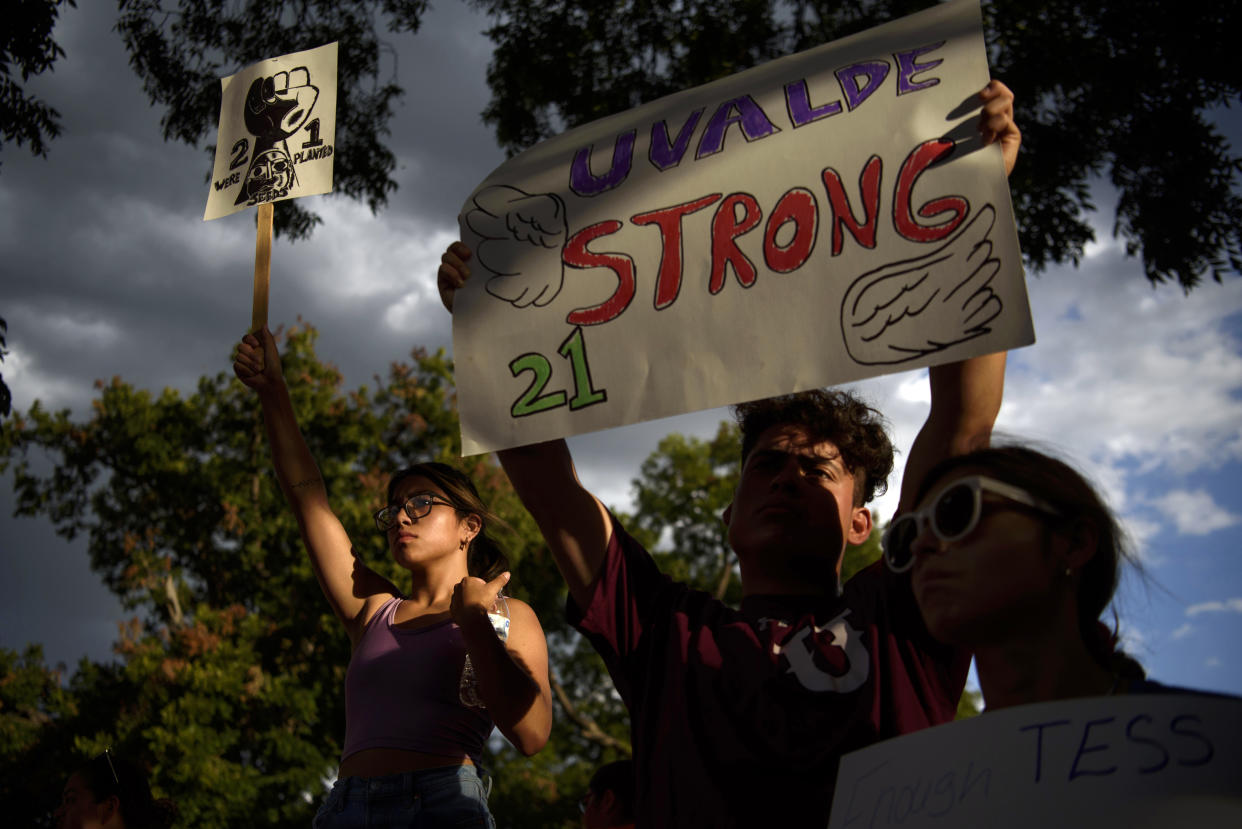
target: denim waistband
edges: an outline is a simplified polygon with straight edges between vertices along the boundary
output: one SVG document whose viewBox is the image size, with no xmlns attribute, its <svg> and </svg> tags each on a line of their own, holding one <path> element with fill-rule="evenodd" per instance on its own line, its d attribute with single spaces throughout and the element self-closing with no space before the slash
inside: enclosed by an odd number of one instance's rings
<svg viewBox="0 0 1242 829">
<path fill-rule="evenodd" d="M 374 777 L 346 777 L 338 780 L 337 784 L 346 796 L 365 793 L 370 796 L 380 796 L 404 794 L 413 794 L 455 778 L 479 778 L 479 774 L 473 765 L 462 764 L 457 766 L 448 766 Z"/>
</svg>

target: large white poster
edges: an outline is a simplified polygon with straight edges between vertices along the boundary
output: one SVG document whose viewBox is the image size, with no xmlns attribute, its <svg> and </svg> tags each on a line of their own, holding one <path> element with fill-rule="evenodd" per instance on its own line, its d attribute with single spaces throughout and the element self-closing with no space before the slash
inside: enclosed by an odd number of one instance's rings
<svg viewBox="0 0 1242 829">
<path fill-rule="evenodd" d="M 204 220 L 226 216 L 252 205 L 330 192 L 332 188 L 337 83 L 337 43 L 262 61 L 222 80 L 222 102 L 214 165 Z"/>
<path fill-rule="evenodd" d="M 462 238 L 475 252 L 471 279 L 455 299 L 454 342 L 464 454 L 472 454 L 1029 345 L 1034 338 L 1000 148 L 983 146 L 976 131 L 980 91 L 989 80 L 978 0 L 960 0 L 586 125 L 521 153 L 494 171 L 465 202 L 460 219 Z"/>
<path fill-rule="evenodd" d="M 841 759 L 829 829 L 988 827 L 1023 829 L 1125 827 L 1129 829 L 1242 826 L 1242 700 L 1206 695 L 1136 695 L 1034 704 L 1005 709 L 893 739 L 850 754 Z"/>
</svg>

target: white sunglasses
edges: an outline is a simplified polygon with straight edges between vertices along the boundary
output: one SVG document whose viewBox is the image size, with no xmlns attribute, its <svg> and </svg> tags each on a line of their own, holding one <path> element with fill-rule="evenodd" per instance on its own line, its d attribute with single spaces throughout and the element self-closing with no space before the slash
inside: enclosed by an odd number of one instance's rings
<svg viewBox="0 0 1242 829">
<path fill-rule="evenodd" d="M 985 476 L 978 475 L 960 479 L 941 490 L 928 505 L 918 510 L 901 515 L 892 521 L 882 537 L 882 544 L 886 565 L 895 573 L 904 572 L 913 566 L 915 558 L 912 545 L 925 526 L 930 526 L 935 536 L 943 542 L 957 541 L 972 532 L 979 523 L 983 507 L 982 492 L 986 491 L 1009 500 L 1054 516 L 1061 516 L 1060 512 L 1051 505 L 1020 488 Z"/>
</svg>

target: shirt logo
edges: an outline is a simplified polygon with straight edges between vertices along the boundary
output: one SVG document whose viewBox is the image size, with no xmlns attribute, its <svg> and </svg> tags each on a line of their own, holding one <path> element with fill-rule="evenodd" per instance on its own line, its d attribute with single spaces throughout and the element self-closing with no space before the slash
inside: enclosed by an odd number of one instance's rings
<svg viewBox="0 0 1242 829">
<path fill-rule="evenodd" d="M 803 687 L 812 692 L 825 692 L 848 693 L 859 689 L 869 677 L 870 659 L 860 632 L 849 624 L 846 618 L 852 611 L 846 610 L 823 626 L 807 626 L 799 628 L 782 644 L 778 639 L 790 628 L 786 623 L 776 620 L 763 620 L 773 627 L 773 654 L 778 657 L 782 654 L 788 663 L 788 672 L 795 675 Z M 841 669 L 840 674 L 826 669 L 819 664 Z M 821 658 L 817 663 L 816 656 L 817 651 Z"/>
</svg>

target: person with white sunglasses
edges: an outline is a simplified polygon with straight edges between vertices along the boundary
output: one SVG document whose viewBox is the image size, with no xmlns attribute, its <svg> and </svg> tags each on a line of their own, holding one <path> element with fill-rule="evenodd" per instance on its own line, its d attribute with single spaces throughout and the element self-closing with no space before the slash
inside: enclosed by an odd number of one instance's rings
<svg viewBox="0 0 1242 829">
<path fill-rule="evenodd" d="M 1115 516 L 1084 476 L 1064 461 L 1030 448 L 1012 445 L 991 447 L 941 461 L 914 487 L 916 509 L 896 517 L 883 536 L 884 559 L 891 571 L 910 572 L 914 595 L 930 634 L 942 642 L 973 651 L 982 693 L 989 710 L 1035 702 L 1124 693 L 1186 691 L 1147 680 L 1142 666 L 1118 648 L 1116 633 L 1099 620 L 1117 588 L 1122 564 L 1137 566 Z"/>
</svg>

